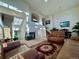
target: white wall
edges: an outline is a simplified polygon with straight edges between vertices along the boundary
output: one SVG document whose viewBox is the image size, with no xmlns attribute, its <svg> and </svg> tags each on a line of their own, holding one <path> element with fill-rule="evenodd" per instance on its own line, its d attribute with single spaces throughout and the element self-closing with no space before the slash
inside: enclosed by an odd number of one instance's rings
<svg viewBox="0 0 79 59">
<path fill-rule="evenodd" d="M 48 27 L 49 30 L 53 29 L 53 19 L 52 21 L 53 17 L 51 16 L 49 17 L 47 17 L 46 20 L 50 20 L 50 24 L 47 24 L 46 27 Z"/>
<path fill-rule="evenodd" d="M 79 19 L 79 7 L 77 7 L 72 9 L 59 13 L 60 14 L 55 14 L 53 18 L 54 26 L 54 27 L 58 27 L 56 28 L 61 29 L 62 27 L 60 27 L 60 22 L 66 21 L 70 21 L 70 27 L 64 27 L 63 28 L 67 28 L 72 31 L 73 26 L 76 24 L 77 21 L 78 23 Z"/>
<path fill-rule="evenodd" d="M 2 18 L 0 13 L 0 24 L 3 28 Z"/>
<path fill-rule="evenodd" d="M 54 15 L 53 17 L 53 21 L 54 25 L 53 26 L 59 29 L 61 29 L 65 28 L 70 30 L 71 32 L 73 27 L 76 23 L 77 22 L 79 22 L 79 7 L 76 7 L 69 10 L 65 10 L 67 11 L 61 12 L 59 13 Z M 62 21 L 70 21 L 70 27 L 60 27 L 60 22 L 64 22 Z"/>
<path fill-rule="evenodd" d="M 25 39 L 25 34 L 27 30 L 26 27 L 26 25 L 27 21 L 26 23 L 27 18 L 25 21 L 24 19 L 20 28 L 20 37 L 19 38 L 23 40 Z"/>
</svg>

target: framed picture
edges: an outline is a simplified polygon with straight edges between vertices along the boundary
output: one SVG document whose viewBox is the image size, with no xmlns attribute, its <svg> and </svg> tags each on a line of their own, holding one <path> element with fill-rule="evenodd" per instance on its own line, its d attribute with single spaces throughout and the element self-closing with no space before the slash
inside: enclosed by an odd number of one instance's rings
<svg viewBox="0 0 79 59">
<path fill-rule="evenodd" d="M 11 28 L 6 27 L 8 28 L 4 28 L 4 33 L 5 39 L 10 38 L 11 38 L 10 29 Z"/>
<path fill-rule="evenodd" d="M 50 20 L 46 20 L 45 24 L 48 25 L 46 24 L 50 24 Z"/>
<path fill-rule="evenodd" d="M 38 22 L 39 20 L 38 21 L 38 16 L 37 15 L 33 13 L 32 16 L 32 22 Z"/>
<path fill-rule="evenodd" d="M 65 22 L 60 22 L 60 27 L 70 27 L 70 21 L 63 21 Z"/>
</svg>

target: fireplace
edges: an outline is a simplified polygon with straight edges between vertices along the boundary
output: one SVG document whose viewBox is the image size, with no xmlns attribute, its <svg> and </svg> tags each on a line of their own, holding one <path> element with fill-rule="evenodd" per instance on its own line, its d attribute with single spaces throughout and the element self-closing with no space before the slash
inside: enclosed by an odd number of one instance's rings
<svg viewBox="0 0 79 59">
<path fill-rule="evenodd" d="M 29 32 L 29 35 L 26 34 L 25 37 L 26 35 L 25 39 L 28 40 L 34 40 L 35 38 L 35 32 Z"/>
</svg>

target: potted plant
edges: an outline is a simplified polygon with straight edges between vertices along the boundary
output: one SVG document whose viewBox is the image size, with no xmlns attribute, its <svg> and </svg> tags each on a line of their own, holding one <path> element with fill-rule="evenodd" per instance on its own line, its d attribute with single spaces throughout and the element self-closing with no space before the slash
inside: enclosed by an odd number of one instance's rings
<svg viewBox="0 0 79 59">
<path fill-rule="evenodd" d="M 77 33 L 78 37 L 79 35 L 79 22 L 77 22 L 76 25 L 74 25 L 73 29 L 72 27 L 73 31 L 73 32 Z"/>
</svg>

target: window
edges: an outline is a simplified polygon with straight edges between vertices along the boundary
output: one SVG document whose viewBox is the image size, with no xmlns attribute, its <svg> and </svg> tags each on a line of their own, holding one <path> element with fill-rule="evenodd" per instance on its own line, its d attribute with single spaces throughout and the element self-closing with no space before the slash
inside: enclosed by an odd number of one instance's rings
<svg viewBox="0 0 79 59">
<path fill-rule="evenodd" d="M 8 4 L 0 1 L 0 5 L 6 7 L 8 7 Z"/>
<path fill-rule="evenodd" d="M 3 3 L 0 1 L 0 2 L 1 7 Z"/>
<path fill-rule="evenodd" d="M 24 13 L 27 15 L 29 15 L 29 13 L 27 12 Z"/>
<path fill-rule="evenodd" d="M 6 3 L 0 1 L 0 5 L 4 7 L 6 7 L 13 10 L 20 12 L 24 12 L 15 7 Z"/>
<path fill-rule="evenodd" d="M 27 33 L 29 33 L 29 27 L 27 23 L 26 27 L 27 29 Z"/>
<path fill-rule="evenodd" d="M 24 11 L 22 11 L 17 9 L 17 10 L 14 11 L 22 12 Z"/>
<path fill-rule="evenodd" d="M 10 5 L 9 4 L 9 9 L 16 10 L 18 9 L 14 7 Z"/>
<path fill-rule="evenodd" d="M 9 5 L 9 8 L 16 11 L 21 12 L 22 12 L 22 11 L 15 7 L 11 5 Z"/>
<path fill-rule="evenodd" d="M 21 25 L 22 21 L 23 21 L 23 19 L 16 17 L 14 17 L 13 25 Z"/>
</svg>

